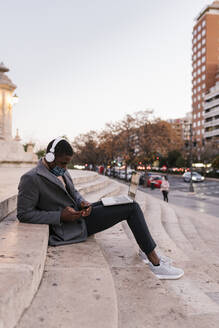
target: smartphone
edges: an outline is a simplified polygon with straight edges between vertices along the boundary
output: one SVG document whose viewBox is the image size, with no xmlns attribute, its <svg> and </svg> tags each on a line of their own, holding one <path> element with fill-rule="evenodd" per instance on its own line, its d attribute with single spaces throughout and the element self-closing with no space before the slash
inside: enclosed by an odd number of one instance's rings
<svg viewBox="0 0 219 328">
<path fill-rule="evenodd" d="M 85 210 L 89 208 L 90 206 L 91 205 L 86 205 L 81 209 L 84 210 Z"/>
</svg>

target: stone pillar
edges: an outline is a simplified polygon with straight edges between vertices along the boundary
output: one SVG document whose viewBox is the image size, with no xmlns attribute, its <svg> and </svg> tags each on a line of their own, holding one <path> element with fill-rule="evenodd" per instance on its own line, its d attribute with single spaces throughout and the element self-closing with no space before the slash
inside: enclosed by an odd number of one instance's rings
<svg viewBox="0 0 219 328">
<path fill-rule="evenodd" d="M 16 88 L 16 84 L 15 86 L 10 79 L 9 79 L 5 73 L 9 71 L 10 70 L 6 67 L 5 67 L 3 63 L 0 63 L 0 139 L 3 140 L 8 141 L 12 140 L 12 115 L 13 97 L 13 93 Z"/>
</svg>

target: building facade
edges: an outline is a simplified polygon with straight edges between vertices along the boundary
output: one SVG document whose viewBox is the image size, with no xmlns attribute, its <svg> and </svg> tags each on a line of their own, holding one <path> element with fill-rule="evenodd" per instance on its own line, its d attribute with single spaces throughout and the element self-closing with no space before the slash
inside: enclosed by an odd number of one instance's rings
<svg viewBox="0 0 219 328">
<path fill-rule="evenodd" d="M 209 91 L 205 96 L 204 109 L 204 115 L 205 121 L 204 126 L 205 130 L 204 137 L 207 142 L 210 141 L 215 141 L 219 144 L 219 67 L 216 75 L 215 84 Z"/>
<path fill-rule="evenodd" d="M 219 62 L 219 1 L 215 1 L 210 5 L 206 6 L 197 17 L 195 23 L 193 30 L 192 49 L 192 112 L 193 136 L 199 143 L 203 140 L 205 131 L 204 102 L 206 93 L 215 83 L 215 76 Z"/>
<path fill-rule="evenodd" d="M 179 138 L 184 142 L 190 138 L 190 127 L 192 123 L 192 114 L 191 112 L 187 112 L 185 117 L 176 119 L 170 119 L 166 121 L 171 124 L 173 129 L 177 136 Z"/>
</svg>

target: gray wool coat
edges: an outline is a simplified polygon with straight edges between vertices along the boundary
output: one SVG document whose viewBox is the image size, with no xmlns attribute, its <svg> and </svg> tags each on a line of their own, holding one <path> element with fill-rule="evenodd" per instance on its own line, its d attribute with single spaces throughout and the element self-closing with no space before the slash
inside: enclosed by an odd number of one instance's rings
<svg viewBox="0 0 219 328">
<path fill-rule="evenodd" d="M 55 246 L 80 242 L 86 240 L 87 236 L 87 232 L 85 220 L 81 218 L 73 222 L 65 223 L 67 222 L 60 222 L 61 211 L 66 207 L 69 206 L 77 210 L 80 208 L 80 204 L 84 199 L 75 188 L 70 175 L 66 170 L 64 177 L 66 184 L 66 189 L 60 180 L 44 166 L 41 159 L 36 167 L 26 173 L 22 176 L 18 187 L 17 216 L 20 222 L 27 223 L 44 224 L 48 224 L 50 232 L 49 241 L 49 245 Z"/>
</svg>

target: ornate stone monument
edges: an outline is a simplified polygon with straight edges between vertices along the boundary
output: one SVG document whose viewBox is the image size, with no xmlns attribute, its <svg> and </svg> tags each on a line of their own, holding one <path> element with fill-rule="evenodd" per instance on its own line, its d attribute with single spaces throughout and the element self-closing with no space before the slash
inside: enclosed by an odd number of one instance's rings
<svg viewBox="0 0 219 328">
<path fill-rule="evenodd" d="M 12 96 L 16 88 L 16 85 L 12 83 L 12 82 L 5 73 L 10 70 L 2 63 L 0 63 L 0 166 L 7 165 L 14 165 L 31 164 L 37 162 L 37 156 L 33 152 L 33 147 L 27 152 L 25 152 L 23 147 L 20 143 L 20 139 L 18 135 L 18 130 L 15 139 L 13 139 L 12 134 L 12 112 L 14 101 L 16 96 Z"/>
</svg>

